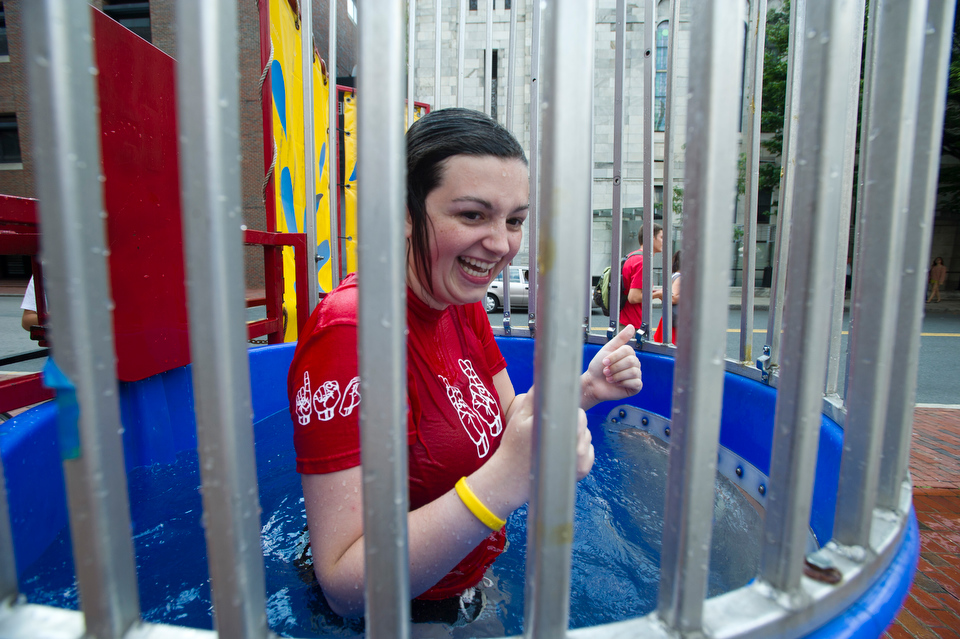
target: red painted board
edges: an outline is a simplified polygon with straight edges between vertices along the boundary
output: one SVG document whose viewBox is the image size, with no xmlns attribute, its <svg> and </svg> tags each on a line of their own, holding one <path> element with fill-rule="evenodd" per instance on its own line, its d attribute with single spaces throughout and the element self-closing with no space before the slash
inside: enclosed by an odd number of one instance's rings
<svg viewBox="0 0 960 639">
<path fill-rule="evenodd" d="M 94 10 L 95 57 L 99 68 L 98 81 L 105 208 L 107 213 L 107 233 L 110 256 L 110 284 L 115 305 L 114 322 L 118 379 L 133 382 L 189 363 L 189 349 L 181 218 L 174 60 L 99 11 Z"/>
<path fill-rule="evenodd" d="M 41 372 L 28 375 L 10 378 L 0 381 L 0 413 L 10 411 L 44 401 L 53 398 L 56 393 L 43 385 Z"/>
</svg>

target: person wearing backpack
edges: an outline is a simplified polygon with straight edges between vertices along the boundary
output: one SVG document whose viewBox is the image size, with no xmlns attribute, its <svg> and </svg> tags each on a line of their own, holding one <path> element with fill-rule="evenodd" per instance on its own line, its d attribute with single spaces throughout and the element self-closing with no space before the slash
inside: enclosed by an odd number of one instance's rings
<svg viewBox="0 0 960 639">
<path fill-rule="evenodd" d="M 622 290 L 625 290 L 627 299 L 620 312 L 619 321 L 621 328 L 631 324 L 636 327 L 642 326 L 643 276 L 643 234 L 641 230 L 639 237 L 640 249 L 629 255 L 622 268 Z M 653 233 L 653 250 L 654 256 L 662 251 L 663 237 L 662 227 L 658 224 L 654 224 Z M 659 287 L 651 291 L 651 299 L 661 299 L 662 291 Z"/>
</svg>

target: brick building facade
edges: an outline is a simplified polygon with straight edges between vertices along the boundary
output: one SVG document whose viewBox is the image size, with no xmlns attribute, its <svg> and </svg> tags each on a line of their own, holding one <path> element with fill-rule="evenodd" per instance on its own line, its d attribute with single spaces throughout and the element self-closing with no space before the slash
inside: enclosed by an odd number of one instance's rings
<svg viewBox="0 0 960 639">
<path fill-rule="evenodd" d="M 19 156 L 0 157 L 0 193 L 25 197 L 36 197 L 34 173 L 37 169 L 32 159 L 32 143 L 26 68 L 24 63 L 22 19 L 25 0 L 4 0 L 0 5 L 4 23 L 0 24 L 7 44 L 6 55 L 0 47 L 0 132 L 11 147 L 16 140 L 19 145 Z M 259 96 L 259 83 L 262 70 L 260 60 L 259 3 L 251 0 L 238 0 L 238 30 L 242 172 L 242 199 L 245 224 L 250 228 L 261 229 L 266 227 L 263 193 L 264 167 L 263 140 L 263 120 Z M 91 5 L 106 12 L 172 57 L 176 58 L 176 0 L 154 0 L 136 2 L 129 0 L 90 0 Z M 338 53 L 337 76 L 353 76 L 357 61 L 356 0 L 336 0 L 338 17 Z M 315 46 L 325 60 L 328 49 L 329 0 L 312 0 Z M 246 280 L 249 287 L 263 286 L 262 250 L 249 247 L 246 252 Z"/>
</svg>

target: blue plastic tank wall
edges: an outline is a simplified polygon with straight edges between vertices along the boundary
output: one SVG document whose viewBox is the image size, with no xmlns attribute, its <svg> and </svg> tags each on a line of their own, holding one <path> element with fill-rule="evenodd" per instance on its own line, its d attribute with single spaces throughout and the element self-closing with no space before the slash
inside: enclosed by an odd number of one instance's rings
<svg viewBox="0 0 960 639">
<path fill-rule="evenodd" d="M 34 562 L 67 523 L 65 488 L 57 443 L 55 404 L 50 401 L 0 425 L 0 453 L 3 459 L 18 573 Z M 127 467 L 173 462 L 179 451 L 196 448 L 196 432 L 190 367 L 186 366 L 138 382 L 119 385 L 125 461 Z M 776 397 L 774 388 L 728 372 L 725 379 L 723 411 L 721 421 L 721 442 L 768 475 Z M 877 636 L 874 626 L 882 619 L 892 620 L 911 582 L 919 546 L 915 518 L 911 518 L 910 527 L 897 558 L 860 601 L 845 614 L 817 631 L 816 636 Z M 287 409 L 287 372 L 294 351 L 293 343 L 250 349 L 250 370 L 255 431 L 260 420 Z M 821 544 L 831 537 L 842 446 L 842 428 L 824 416 L 821 426 L 820 443 L 811 525 Z M 673 358 L 641 352 L 644 383 L 642 391 L 628 403 L 667 417 L 671 415 Z M 516 390 L 527 391 L 533 380 L 534 341 L 526 338 L 500 337 L 498 342 L 507 362 Z M 584 366 L 588 363 L 600 346 L 584 346 Z M 606 414 L 611 404 L 595 407 L 592 412 Z"/>
</svg>

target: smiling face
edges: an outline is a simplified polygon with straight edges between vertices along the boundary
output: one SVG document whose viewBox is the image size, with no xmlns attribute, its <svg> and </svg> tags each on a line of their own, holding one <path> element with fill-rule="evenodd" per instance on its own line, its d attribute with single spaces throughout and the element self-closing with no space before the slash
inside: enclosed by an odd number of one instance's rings
<svg viewBox="0 0 960 639">
<path fill-rule="evenodd" d="M 411 258 L 407 264 L 407 281 L 415 295 L 430 307 L 440 309 L 452 304 L 468 304 L 482 300 L 491 281 L 518 252 L 522 236 L 522 225 L 528 215 L 529 183 L 526 164 L 518 159 L 503 159 L 492 156 L 455 155 L 445 160 L 440 184 L 428 194 L 425 200 L 431 270 L 431 286 L 427 286 L 424 277 Z M 405 233 L 409 240 L 412 232 L 409 214 Z"/>
</svg>

